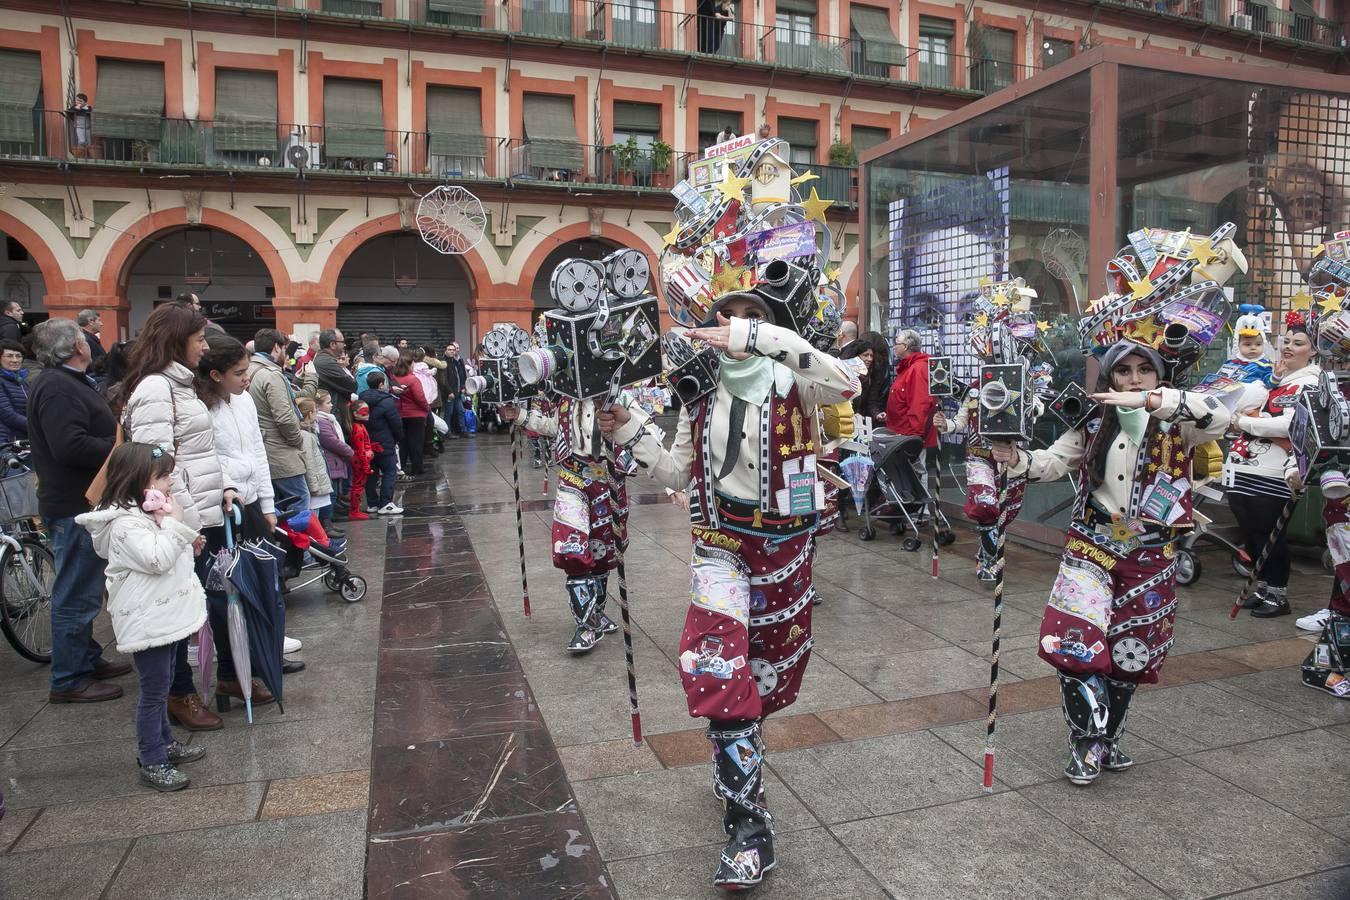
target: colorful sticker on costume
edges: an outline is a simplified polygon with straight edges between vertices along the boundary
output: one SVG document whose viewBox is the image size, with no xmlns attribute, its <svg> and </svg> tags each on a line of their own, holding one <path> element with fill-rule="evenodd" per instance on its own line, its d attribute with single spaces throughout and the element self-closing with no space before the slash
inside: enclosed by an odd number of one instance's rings
<svg viewBox="0 0 1350 900">
<path fill-rule="evenodd" d="M 750 593 L 747 580 L 743 579 L 728 564 L 696 553 L 691 560 L 691 599 L 694 604 L 714 612 L 734 618 L 748 628 L 749 620 Z"/>
<path fill-rule="evenodd" d="M 1147 609 L 1152 610 L 1156 609 L 1162 603 L 1162 597 L 1159 592 L 1150 590 L 1144 594 L 1144 604 Z"/>
<path fill-rule="evenodd" d="M 752 613 L 759 613 L 764 611 L 767 606 L 767 598 L 764 592 L 753 588 L 750 592 L 750 604 L 749 608 Z"/>
<path fill-rule="evenodd" d="M 1086 620 L 1104 633 L 1109 625 L 1112 596 L 1109 582 L 1091 568 L 1085 566 L 1062 565 L 1048 601 L 1053 608 Z"/>
<path fill-rule="evenodd" d="M 731 759 L 744 774 L 750 774 L 759 764 L 761 757 L 751 741 L 745 738 L 739 738 L 725 750 Z"/>
<path fill-rule="evenodd" d="M 579 539 L 572 537 L 565 541 L 560 540 L 555 542 L 553 548 L 554 554 L 564 556 L 583 556 L 586 552 L 586 545 L 582 544 Z"/>
<path fill-rule="evenodd" d="M 1328 668 L 1331 664 L 1330 647 L 1326 644 L 1319 643 L 1315 646 L 1314 653 L 1314 664 L 1319 667 Z"/>
<path fill-rule="evenodd" d="M 1334 565 L 1340 565 L 1350 560 L 1350 523 L 1337 523 L 1327 528 L 1328 548 Z"/>
<path fill-rule="evenodd" d="M 560 486 L 555 497 L 554 516 L 555 521 L 575 530 L 585 533 L 589 531 L 590 525 L 587 500 L 583 493 Z"/>
<path fill-rule="evenodd" d="M 699 646 L 698 651 L 688 650 L 681 654 L 680 661 L 681 670 L 692 675 L 707 675 L 724 680 L 729 680 L 737 670 L 745 667 L 746 660 L 743 655 L 727 660 L 722 655 L 722 639 L 715 636 L 705 636 Z"/>
<path fill-rule="evenodd" d="M 1084 641 L 1081 629 L 1068 629 L 1063 638 L 1053 635 L 1045 635 L 1041 641 L 1042 649 L 1048 653 L 1066 656 L 1085 662 L 1091 662 L 1105 647 L 1102 641 L 1098 640 L 1089 646 Z"/>
<path fill-rule="evenodd" d="M 1344 697 L 1350 694 L 1350 681 L 1338 673 L 1333 672 L 1328 675 L 1325 686 L 1329 690 L 1335 695 L 1339 697 Z"/>
</svg>

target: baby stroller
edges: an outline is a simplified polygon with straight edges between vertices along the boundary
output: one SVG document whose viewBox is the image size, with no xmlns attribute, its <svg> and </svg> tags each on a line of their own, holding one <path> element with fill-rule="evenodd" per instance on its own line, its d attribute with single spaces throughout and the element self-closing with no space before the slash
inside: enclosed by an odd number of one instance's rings
<svg viewBox="0 0 1350 900">
<path fill-rule="evenodd" d="M 367 581 L 362 577 L 351 573 L 347 566 L 345 539 L 328 537 L 312 514 L 307 512 L 294 516 L 288 520 L 279 520 L 275 531 L 278 541 L 289 557 L 293 555 L 307 556 L 309 561 L 302 564 L 297 577 L 303 580 L 286 588 L 287 592 L 310 585 L 321 579 L 328 590 L 339 593 L 349 604 L 361 601 L 367 593 Z"/>
<path fill-rule="evenodd" d="M 1176 560 L 1176 580 L 1179 585 L 1188 586 L 1199 580 L 1202 570 L 1199 557 L 1194 546 L 1203 538 L 1221 546 L 1229 552 L 1233 569 L 1241 577 L 1249 577 L 1251 570 L 1252 560 L 1242 545 L 1225 537 L 1215 525 L 1214 521 L 1200 512 L 1201 505 L 1208 501 L 1219 502 L 1225 498 L 1220 486 L 1223 464 L 1223 453 L 1217 444 L 1199 446 L 1192 458 L 1193 504 L 1194 527 L 1177 543 Z"/>
<path fill-rule="evenodd" d="M 873 519 L 891 523 L 896 534 L 904 534 L 906 527 L 913 533 L 904 536 L 902 546 L 907 552 L 917 551 L 921 545 L 915 515 L 923 518 L 925 509 L 929 509 L 937 529 L 936 540 L 940 546 L 950 545 L 955 539 L 950 523 L 916 471 L 914 463 L 924 450 L 922 437 L 915 435 L 898 435 L 883 428 L 872 431 L 868 451 L 874 463 L 872 482 L 867 489 L 867 501 L 864 508 L 864 526 L 860 538 L 871 541 L 875 536 Z"/>
</svg>

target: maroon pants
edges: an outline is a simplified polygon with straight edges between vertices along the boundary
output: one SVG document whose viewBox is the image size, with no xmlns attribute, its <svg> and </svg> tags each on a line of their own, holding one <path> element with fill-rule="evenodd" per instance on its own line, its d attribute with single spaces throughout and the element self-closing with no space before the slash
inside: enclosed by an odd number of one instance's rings
<svg viewBox="0 0 1350 900">
<path fill-rule="evenodd" d="M 560 464 L 551 536 L 553 565 L 573 577 L 604 574 L 617 566 L 617 552 L 626 548 L 627 499 L 624 477 L 613 475 L 605 462 L 587 463 L 570 460 Z"/>
</svg>

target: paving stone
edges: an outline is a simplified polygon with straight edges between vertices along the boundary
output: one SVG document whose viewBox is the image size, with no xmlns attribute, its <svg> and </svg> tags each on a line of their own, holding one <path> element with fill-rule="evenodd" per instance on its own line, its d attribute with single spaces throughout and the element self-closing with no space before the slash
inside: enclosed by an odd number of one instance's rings
<svg viewBox="0 0 1350 900">
<path fill-rule="evenodd" d="M 221 731 L 200 733 L 193 736 L 193 743 L 208 747 L 208 755 L 192 767 L 193 784 L 201 785 L 270 780 L 327 772 L 350 771 L 369 767 L 371 746 L 371 715 L 366 713 L 329 719 L 287 722 L 281 717 L 253 726 L 231 724 Z"/>
<path fill-rule="evenodd" d="M 671 769 L 628 776 L 590 780 L 573 785 L 576 797 L 603 858 L 608 861 L 724 842 L 722 827 L 722 803 L 713 796 L 711 765 Z M 764 784 L 776 834 L 814 827 L 819 823 L 778 779 L 768 772 Z"/>
<path fill-rule="evenodd" d="M 375 701 L 375 746 L 397 746 L 469 735 L 509 731 L 518 727 L 541 724 L 543 719 L 524 676 L 517 671 L 503 674 L 446 678 L 384 680 Z"/>
<path fill-rule="evenodd" d="M 124 840 L 24 853 L 12 853 L 0 856 L 0 896 L 25 900 L 99 900 L 131 843 Z"/>
<path fill-rule="evenodd" d="M 360 771 L 331 773 L 272 781 L 268 786 L 265 803 L 258 818 L 265 819 L 304 816 L 358 809 L 367 809 L 370 779 L 369 771 Z"/>
<path fill-rule="evenodd" d="M 561 748 L 559 753 L 569 780 L 573 783 L 593 778 L 642 773 L 662 768 L 662 763 L 653 750 L 649 739 L 640 745 L 634 745 L 631 739 L 626 738 Z"/>
<path fill-rule="evenodd" d="M 1291 637 L 1228 648 L 1215 653 L 1260 670 L 1300 665 L 1310 652 L 1315 641 L 1315 636 Z"/>
<path fill-rule="evenodd" d="M 1331 871 L 1297 877 L 1250 890 L 1226 895 L 1231 900 L 1350 900 L 1350 868 L 1341 868 Z"/>
<path fill-rule="evenodd" d="M 1138 692 L 1131 705 L 1129 728 L 1166 751 L 1177 754 L 1218 747 L 1308 729 L 1306 723 L 1277 712 L 1258 702 L 1234 695 L 1209 684 L 1195 683 L 1172 688 Z"/>
<path fill-rule="evenodd" d="M 6 693 L 0 697 L 0 747 L 6 747 L 9 741 L 36 716 L 47 704 L 48 690 L 45 686 L 37 690 L 13 690 L 12 686 L 7 685 Z"/>
<path fill-rule="evenodd" d="M 1217 687 L 1257 701 L 1285 715 L 1316 725 L 1333 725 L 1350 721 L 1350 703 L 1304 685 L 1298 669 L 1283 668 L 1232 677 L 1212 683 Z"/>
<path fill-rule="evenodd" d="M 41 808 L 8 808 L 3 819 L 0 819 L 0 853 L 4 853 L 14 845 L 25 830 L 41 812 Z"/>
<path fill-rule="evenodd" d="M 109 900 L 152 900 L 191 897 L 201 900 L 236 900 L 243 898 L 323 897 L 327 900 L 359 900 L 363 895 L 363 868 L 366 833 L 364 812 L 345 812 L 325 815 L 272 820 L 139 838 L 105 896 Z"/>
<path fill-rule="evenodd" d="M 1105 853 L 1013 792 L 837 825 L 829 830 L 897 898 L 1017 898 L 1023 900 L 1061 900 L 1065 897 L 1127 897 L 1133 900 L 1149 900 L 1166 896 Z"/>
<path fill-rule="evenodd" d="M 1174 759 L 1139 765 L 1122 777 L 1101 779 L 1087 791 L 1062 781 L 1026 788 L 1023 795 L 1061 821 L 1107 848 L 1154 884 L 1165 885 L 1174 898 L 1202 898 L 1350 863 L 1350 845 L 1185 761 Z"/>
<path fill-rule="evenodd" d="M 815 748 L 766 755 L 771 769 L 822 822 L 829 824 L 880 815 L 981 795 L 980 767 L 925 730 L 899 735 L 833 744 Z"/>
<path fill-rule="evenodd" d="M 148 790 L 137 795 L 49 806 L 23 836 L 14 850 L 23 851 L 128 838 L 250 821 L 256 818 L 266 786 L 258 781 L 222 786 L 199 788 L 192 786 L 185 790 L 171 793 L 159 793 Z M 183 771 L 191 777 L 191 766 L 185 766 Z"/>
<path fill-rule="evenodd" d="M 983 717 L 987 708 L 985 702 L 962 692 L 951 692 L 882 703 L 819 712 L 817 717 L 845 741 L 924 729 L 930 726 Z"/>
<path fill-rule="evenodd" d="M 818 900 L 825 897 L 853 900 L 883 900 L 888 896 L 881 887 L 823 827 L 777 835 L 775 839 L 776 866 L 756 891 L 775 900 Z M 611 863 L 608 867 L 622 900 L 720 900 L 728 895 L 711 884 L 720 851 L 720 843 L 709 846 L 675 851 Z"/>
<path fill-rule="evenodd" d="M 992 602 L 984 600 L 965 600 L 958 602 L 949 602 L 905 610 L 902 615 L 917 626 L 942 637 L 949 642 L 968 640 L 973 637 L 983 637 L 991 633 L 993 615 Z M 1040 625 L 1040 614 L 1034 615 L 1004 605 L 1001 627 L 1001 634 L 1008 637 L 1038 633 Z"/>
<path fill-rule="evenodd" d="M 988 662 L 954 646 L 939 649 L 915 651 L 884 656 L 850 658 L 840 662 L 839 668 L 865 688 L 888 701 L 923 695 L 972 689 L 987 684 L 989 677 Z M 1020 680 L 1009 673 L 1008 680 Z M 834 707 L 844 705 L 835 702 Z"/>
</svg>

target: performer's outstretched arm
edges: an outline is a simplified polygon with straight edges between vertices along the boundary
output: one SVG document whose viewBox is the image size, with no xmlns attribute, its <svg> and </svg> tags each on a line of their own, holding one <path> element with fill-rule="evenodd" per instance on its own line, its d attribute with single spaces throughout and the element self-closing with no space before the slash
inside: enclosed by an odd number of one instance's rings
<svg viewBox="0 0 1350 900">
<path fill-rule="evenodd" d="M 767 357 L 793 370 L 805 394 L 804 399 L 812 406 L 826 405 L 852 399 L 861 391 L 858 375 L 834 357 L 816 349 L 804 338 L 790 330 L 759 319 L 727 318 L 719 316 L 719 320 L 728 330 L 726 345 L 732 352 L 745 352 Z M 720 329 L 694 329 L 690 336 L 701 337 L 701 332 Z"/>
<path fill-rule="evenodd" d="M 684 491 L 689 488 L 694 452 L 687 407 L 681 409 L 675 440 L 670 450 L 666 450 L 658 437 L 649 426 L 650 419 L 644 411 L 636 407 L 630 407 L 625 410 L 600 414 L 600 428 L 605 431 L 610 422 L 615 423 L 610 435 L 615 443 L 628 447 L 641 468 L 652 478 L 672 491 Z M 627 419 L 620 422 L 626 413 Z"/>
</svg>

